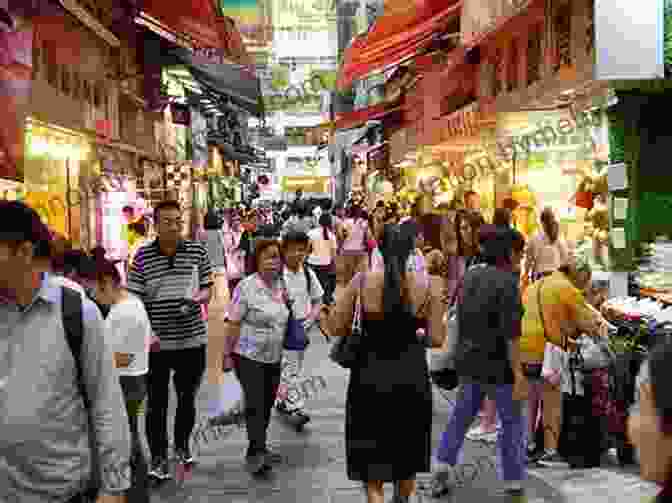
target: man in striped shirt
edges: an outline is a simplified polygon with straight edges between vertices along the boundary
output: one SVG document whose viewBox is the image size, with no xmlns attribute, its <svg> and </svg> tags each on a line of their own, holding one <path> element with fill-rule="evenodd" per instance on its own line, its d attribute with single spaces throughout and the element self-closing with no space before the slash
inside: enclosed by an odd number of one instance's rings
<svg viewBox="0 0 672 503">
<path fill-rule="evenodd" d="M 178 461 L 189 464 L 194 462 L 188 447 L 196 416 L 195 398 L 205 370 L 207 333 L 200 306 L 209 303 L 212 283 L 212 268 L 206 248 L 199 242 L 183 239 L 183 217 L 179 202 L 165 201 L 155 207 L 155 220 L 157 224 L 158 238 L 138 251 L 128 279 L 128 290 L 141 298 L 145 304 L 153 330 L 159 339 L 159 347 L 150 353 L 148 381 L 148 409 L 146 424 L 149 445 L 153 461 L 149 476 L 161 480 L 169 479 L 167 456 L 168 445 L 167 430 L 167 414 L 170 373 L 174 371 L 173 380 L 178 398 L 174 437 L 175 449 Z"/>
</svg>

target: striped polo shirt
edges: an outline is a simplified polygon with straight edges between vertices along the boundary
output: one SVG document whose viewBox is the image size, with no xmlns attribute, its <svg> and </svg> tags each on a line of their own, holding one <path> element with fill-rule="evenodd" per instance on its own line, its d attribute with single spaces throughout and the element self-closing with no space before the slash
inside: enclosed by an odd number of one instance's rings
<svg viewBox="0 0 672 503">
<path fill-rule="evenodd" d="M 174 350 L 197 347 L 206 343 L 207 337 L 206 325 L 203 319 L 200 306 L 191 306 L 187 312 L 183 312 L 184 299 L 193 297 L 191 293 L 196 285 L 198 289 L 204 289 L 212 286 L 212 267 L 206 247 L 200 242 L 185 240 L 180 243 L 174 256 L 164 255 L 159 248 L 158 239 L 138 249 L 133 266 L 129 273 L 127 289 L 141 298 L 145 304 L 153 330 L 160 340 L 160 349 L 165 350 Z"/>
</svg>

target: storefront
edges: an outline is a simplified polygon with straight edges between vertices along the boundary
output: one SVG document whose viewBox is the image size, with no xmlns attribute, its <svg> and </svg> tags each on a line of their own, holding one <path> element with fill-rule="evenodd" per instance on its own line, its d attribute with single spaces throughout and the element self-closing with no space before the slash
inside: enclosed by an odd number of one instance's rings
<svg viewBox="0 0 672 503">
<path fill-rule="evenodd" d="M 80 179 L 89 176 L 94 168 L 94 154 L 91 142 L 86 136 L 76 132 L 29 119 L 26 128 L 26 153 L 24 191 L 24 201 L 36 210 L 53 231 L 66 237 L 77 247 L 87 244 L 89 227 L 88 222 L 89 214 L 84 214 L 82 203 L 84 191 Z"/>
</svg>

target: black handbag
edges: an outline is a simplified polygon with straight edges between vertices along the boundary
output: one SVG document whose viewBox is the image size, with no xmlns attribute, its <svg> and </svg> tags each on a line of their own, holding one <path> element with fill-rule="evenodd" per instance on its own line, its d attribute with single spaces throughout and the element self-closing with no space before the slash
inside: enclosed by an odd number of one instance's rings
<svg viewBox="0 0 672 503">
<path fill-rule="evenodd" d="M 360 363 L 364 349 L 364 332 L 362 326 L 362 305 L 361 294 L 363 283 L 363 274 L 354 307 L 351 334 L 347 336 L 340 337 L 332 346 L 329 357 L 333 361 L 343 368 L 350 369 L 356 368 Z"/>
</svg>

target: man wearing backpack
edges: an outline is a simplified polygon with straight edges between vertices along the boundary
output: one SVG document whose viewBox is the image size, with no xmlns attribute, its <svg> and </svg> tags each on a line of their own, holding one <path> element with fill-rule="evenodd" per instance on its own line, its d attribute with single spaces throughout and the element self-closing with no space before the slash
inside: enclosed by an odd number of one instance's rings
<svg viewBox="0 0 672 503">
<path fill-rule="evenodd" d="M 315 328 L 318 320 L 324 292 L 316 275 L 310 268 L 305 266 L 304 262 L 310 250 L 310 240 L 308 235 L 303 232 L 291 231 L 283 237 L 282 248 L 285 264 L 283 275 L 284 286 L 287 291 L 294 319 L 302 320 L 306 336 Z M 276 402 L 276 409 L 290 419 L 292 424 L 299 430 L 307 423 L 311 418 L 303 411 L 304 403 L 304 397 L 295 389 L 287 393 L 294 386 L 302 371 L 305 348 L 301 349 L 285 350 L 283 355 L 281 383 L 279 396 Z"/>
<path fill-rule="evenodd" d="M 0 306 L 0 502 L 19 501 L 23 503 L 82 502 L 120 503 L 125 501 L 124 492 L 130 486 L 130 434 L 125 408 L 111 349 L 105 342 L 103 320 L 96 306 L 81 294 L 51 280 L 41 257 L 49 253 L 49 232 L 35 211 L 18 202 L 0 202 L 0 288 L 3 297 Z"/>
</svg>

